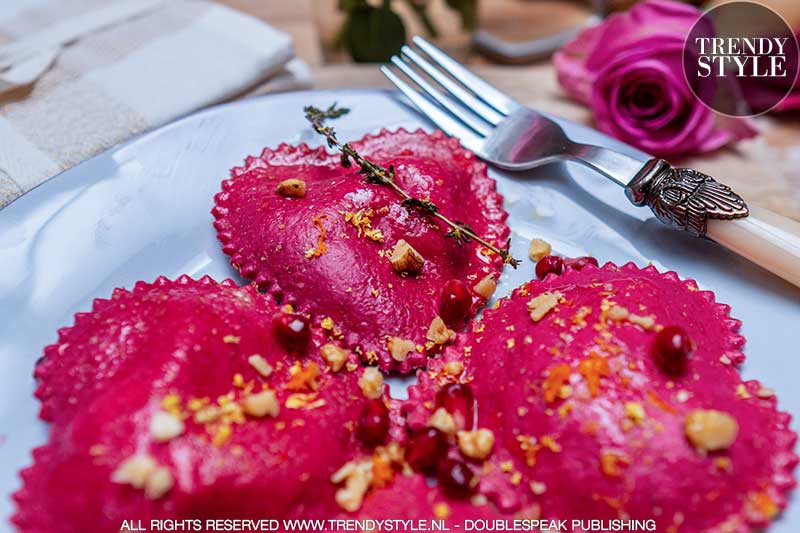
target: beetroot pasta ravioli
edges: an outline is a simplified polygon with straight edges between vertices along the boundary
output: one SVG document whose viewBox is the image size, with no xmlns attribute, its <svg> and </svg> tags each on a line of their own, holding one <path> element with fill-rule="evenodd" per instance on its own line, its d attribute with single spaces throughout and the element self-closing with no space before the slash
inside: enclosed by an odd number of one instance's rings
<svg viewBox="0 0 800 533">
<path fill-rule="evenodd" d="M 323 149 L 282 144 L 275 149 L 265 149 L 259 157 L 249 157 L 243 167 L 233 169 L 231 178 L 223 183 L 213 211 L 218 237 L 234 265 L 244 277 L 315 317 L 315 321 L 343 330 L 346 344 L 357 350 L 365 360 L 378 361 L 382 369 L 404 371 L 424 365 L 427 353 L 450 339 L 450 328 L 458 330 L 492 292 L 503 261 L 484 247 L 444 238 L 445 230 L 429 217 L 401 206 L 400 198 L 387 187 L 366 183 L 358 169 L 342 166 L 340 157 Z M 362 155 L 396 173 L 395 181 L 415 197 L 430 200 L 446 215 L 465 224 L 493 244 L 503 248 L 508 234 L 500 195 L 495 190 L 495 181 L 487 177 L 485 165 L 440 132 L 383 131 L 350 144 Z"/>
<path fill-rule="evenodd" d="M 601 268 L 591 266 L 525 284 L 477 322 L 420 375 L 420 384 L 413 388 L 404 409 L 410 432 L 433 425 L 453 435 L 448 458 L 457 446 L 463 462 L 479 480 L 471 484 L 472 491 L 484 495 L 506 511 L 535 508 L 542 518 L 609 519 L 655 519 L 658 531 L 746 531 L 765 526 L 785 507 L 789 490 L 796 484 L 792 472 L 798 460 L 793 451 L 797 435 L 789 429 L 790 415 L 777 411 L 774 393 L 756 381 L 742 381 L 737 367 L 744 359 L 738 321 L 730 318 L 727 306 L 715 302 L 712 292 L 699 290 L 693 281 L 682 281 L 673 273 L 659 274 L 654 267 L 640 269 L 631 264 L 620 267 L 609 264 Z"/>
<path fill-rule="evenodd" d="M 43 418 L 53 422 L 49 444 L 34 450 L 34 464 L 22 472 L 23 486 L 14 496 L 19 508 L 12 520 L 22 532 L 119 531 L 123 519 L 186 518 L 327 518 L 354 504 L 343 480 L 332 482 L 332 475 L 357 455 L 369 454 L 387 438 L 389 420 L 381 374 L 377 369 L 360 367 L 356 357 L 324 330 L 310 327 L 306 318 L 279 308 L 251 287 L 183 277 L 173 282 L 162 277 L 153 283 L 138 283 L 132 291 L 117 289 L 109 300 L 96 300 L 91 312 L 77 314 L 74 326 L 60 330 L 58 342 L 48 348 L 36 371 Z"/>
</svg>

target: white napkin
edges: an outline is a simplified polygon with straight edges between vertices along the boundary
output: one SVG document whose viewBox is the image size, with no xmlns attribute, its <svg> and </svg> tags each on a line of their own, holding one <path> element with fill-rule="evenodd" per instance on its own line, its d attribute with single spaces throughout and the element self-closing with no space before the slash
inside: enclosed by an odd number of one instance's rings
<svg viewBox="0 0 800 533">
<path fill-rule="evenodd" d="M 231 99 L 266 83 L 267 90 L 276 91 L 309 87 L 312 79 L 308 67 L 295 58 L 289 36 L 251 17 L 205 0 L 29 0 L 10 5 L 5 0 L 0 8 L 0 208 L 48 178 L 132 136 L 204 106 Z"/>
</svg>

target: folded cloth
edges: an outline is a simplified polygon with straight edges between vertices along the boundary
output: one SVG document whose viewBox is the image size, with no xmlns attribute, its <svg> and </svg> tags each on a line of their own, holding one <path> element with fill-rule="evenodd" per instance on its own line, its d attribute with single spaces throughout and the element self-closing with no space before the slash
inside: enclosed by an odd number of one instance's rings
<svg viewBox="0 0 800 533">
<path fill-rule="evenodd" d="M 0 92 L 0 208 L 52 176 L 128 138 L 197 109 L 247 93 L 258 87 L 264 92 L 307 88 L 312 81 L 308 67 L 295 58 L 289 36 L 251 17 L 207 0 L 148 0 L 148 8 L 100 27 L 91 28 L 92 12 L 143 0 L 36 0 L 31 7 L 0 5 L 0 65 L 26 53 L 34 59 L 16 70 L 32 72 L 52 55 L 50 68 L 29 85 Z M 69 42 L 54 44 L 52 27 Z M 76 28 L 84 34 L 70 39 Z"/>
</svg>

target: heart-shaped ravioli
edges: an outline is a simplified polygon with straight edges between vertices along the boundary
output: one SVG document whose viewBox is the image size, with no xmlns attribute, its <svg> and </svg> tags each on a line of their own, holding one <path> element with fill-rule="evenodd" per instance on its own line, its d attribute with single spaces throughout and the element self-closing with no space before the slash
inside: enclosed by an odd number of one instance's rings
<svg viewBox="0 0 800 533">
<path fill-rule="evenodd" d="M 389 411 L 381 374 L 376 368 L 365 368 L 326 331 L 311 327 L 306 318 L 279 308 L 252 287 L 185 277 L 172 281 L 160 277 L 155 283 L 138 283 L 132 291 L 117 289 L 110 300 L 96 300 L 91 311 L 77 315 L 74 325 L 61 330 L 58 343 L 48 348 L 37 368 L 44 417 L 53 422 L 48 444 L 34 451 L 34 465 L 20 473 L 24 486 L 14 495 L 18 508 L 12 522 L 23 532 L 62 531 L 118 531 L 123 520 L 233 518 L 327 518 L 359 503 L 364 494 L 333 475 L 352 459 L 371 454 L 389 441 Z"/>
<path fill-rule="evenodd" d="M 655 268 L 608 264 L 599 269 L 593 265 L 525 284 L 489 311 L 427 368 L 404 409 L 410 427 L 432 423 L 453 429 L 462 455 L 474 459 L 480 450 L 477 491 L 507 509 L 538 507 L 542 518 L 618 519 L 653 520 L 657 531 L 748 531 L 767 526 L 787 504 L 787 495 L 795 483 L 792 471 L 799 460 L 793 451 L 797 436 L 789 427 L 790 415 L 777 411 L 775 393 L 756 381 L 743 381 L 737 366 L 744 360 L 738 321 L 729 317 L 729 307 L 715 302 L 713 293 L 699 290 L 695 282 L 680 280 L 675 273 L 659 273 Z"/>
<path fill-rule="evenodd" d="M 491 294 L 504 260 L 482 245 L 445 237 L 448 228 L 429 216 L 402 206 L 398 194 L 384 186 L 366 182 L 357 168 L 343 166 L 340 157 L 321 148 L 283 145 L 246 160 L 245 166 L 233 169 L 231 179 L 224 181 L 213 210 L 218 237 L 236 269 L 263 289 L 311 314 L 317 324 L 342 334 L 344 342 L 368 361 L 378 362 L 383 369 L 404 371 L 424 365 L 427 355 L 446 343 Z M 509 233 L 495 182 L 487 176 L 486 166 L 444 134 L 399 130 L 371 135 L 350 144 L 357 152 L 385 168 L 394 168 L 396 182 L 414 197 L 433 202 L 442 214 L 469 227 L 478 235 L 502 249 Z"/>
</svg>

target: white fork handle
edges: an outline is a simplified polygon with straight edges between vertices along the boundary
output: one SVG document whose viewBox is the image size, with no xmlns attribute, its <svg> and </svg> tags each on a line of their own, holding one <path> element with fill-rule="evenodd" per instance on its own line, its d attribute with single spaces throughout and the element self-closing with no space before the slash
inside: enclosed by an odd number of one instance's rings
<svg viewBox="0 0 800 533">
<path fill-rule="evenodd" d="M 748 207 L 744 200 L 729 187 L 694 169 L 673 167 L 664 160 L 651 159 L 625 188 L 626 195 L 635 205 L 648 206 L 661 221 L 675 228 L 687 231 L 697 236 L 706 236 L 797 286 L 800 286 L 800 223 L 755 206 Z"/>
<path fill-rule="evenodd" d="M 712 219 L 707 222 L 707 236 L 712 239 L 795 285 L 800 287 L 800 223 L 762 208 L 750 205 L 748 217 L 732 220 L 724 220 Z"/>
</svg>

